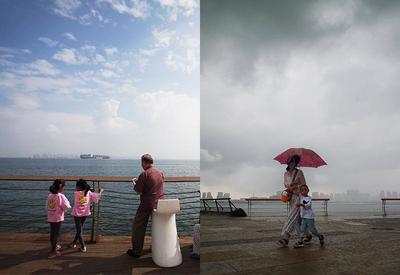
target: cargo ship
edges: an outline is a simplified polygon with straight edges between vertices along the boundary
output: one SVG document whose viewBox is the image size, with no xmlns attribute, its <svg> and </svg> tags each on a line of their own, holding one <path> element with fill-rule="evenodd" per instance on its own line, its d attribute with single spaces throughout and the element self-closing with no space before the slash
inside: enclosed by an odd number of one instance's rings
<svg viewBox="0 0 400 275">
<path fill-rule="evenodd" d="M 80 157 L 80 159 L 110 159 L 110 156 L 104 155 L 88 154 L 81 154 Z"/>
</svg>

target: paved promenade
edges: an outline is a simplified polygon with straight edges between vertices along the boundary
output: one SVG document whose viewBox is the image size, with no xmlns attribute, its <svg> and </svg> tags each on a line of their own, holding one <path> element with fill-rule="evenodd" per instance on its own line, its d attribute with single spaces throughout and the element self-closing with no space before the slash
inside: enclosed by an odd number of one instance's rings
<svg viewBox="0 0 400 275">
<path fill-rule="evenodd" d="M 111 274 L 199 274 L 199 261 L 193 260 L 189 257 L 192 238 L 188 237 L 181 238 L 181 245 L 183 256 L 183 264 L 178 267 L 172 268 L 162 268 L 158 267 L 151 261 L 150 238 L 146 239 L 145 250 L 145 255 L 139 259 L 135 259 L 125 254 L 126 250 L 130 247 L 130 237 L 102 237 L 100 241 L 96 244 L 87 244 L 87 253 L 82 253 L 76 249 L 66 248 L 62 248 L 62 256 L 55 259 L 47 259 L 49 247 L 48 235 L 40 234 L 4 233 L 0 233 L 0 274 Z M 71 240 L 72 236 L 63 236 L 62 240 L 62 244 L 66 244 Z"/>
<path fill-rule="evenodd" d="M 311 244 L 301 249 L 292 248 L 295 240 L 291 240 L 289 247 L 279 248 L 276 244 L 285 218 L 235 218 L 227 216 L 203 215 L 201 217 L 201 254 L 201 272 L 205 274 L 293 274 L 297 275 L 306 274 L 400 274 L 400 218 L 392 218 L 338 219 L 321 217 L 317 217 L 317 227 L 326 237 L 325 245 L 321 247 L 316 237 Z"/>
</svg>

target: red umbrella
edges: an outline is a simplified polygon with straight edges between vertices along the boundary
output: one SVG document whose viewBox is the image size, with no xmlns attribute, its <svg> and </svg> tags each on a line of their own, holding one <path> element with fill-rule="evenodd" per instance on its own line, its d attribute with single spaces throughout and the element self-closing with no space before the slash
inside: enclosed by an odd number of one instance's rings
<svg viewBox="0 0 400 275">
<path fill-rule="evenodd" d="M 290 148 L 277 156 L 273 159 L 283 164 L 287 164 L 288 159 L 294 155 L 299 155 L 301 159 L 300 158 L 300 163 L 297 165 L 300 167 L 312 167 L 316 168 L 323 165 L 327 165 L 327 163 L 316 153 L 313 150 L 304 148 Z"/>
</svg>

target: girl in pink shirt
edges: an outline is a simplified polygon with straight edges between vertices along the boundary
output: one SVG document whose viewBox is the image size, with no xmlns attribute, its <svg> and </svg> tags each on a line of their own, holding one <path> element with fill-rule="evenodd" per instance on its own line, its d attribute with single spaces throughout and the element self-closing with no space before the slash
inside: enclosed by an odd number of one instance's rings
<svg viewBox="0 0 400 275">
<path fill-rule="evenodd" d="M 49 188 L 50 193 L 46 201 L 46 207 L 48 214 L 48 221 L 50 225 L 50 234 L 51 250 L 48 258 L 56 257 L 62 255 L 58 249 L 61 248 L 57 245 L 60 234 L 61 225 L 64 220 L 64 213 L 67 208 L 71 208 L 70 204 L 67 198 L 62 193 L 64 190 L 65 185 L 65 181 L 57 178 Z"/>
<path fill-rule="evenodd" d="M 74 218 L 76 229 L 76 233 L 75 237 L 73 241 L 70 245 L 70 247 L 75 248 L 78 241 L 81 247 L 80 248 L 82 252 L 86 252 L 86 248 L 83 237 L 83 226 L 85 222 L 87 217 L 91 214 L 90 211 L 90 206 L 92 201 L 97 203 L 100 199 L 101 195 L 105 190 L 101 188 L 99 193 L 95 193 L 91 191 L 90 185 L 83 179 L 79 179 L 76 183 L 76 190 L 74 193 L 74 204 L 72 212 Z"/>
</svg>

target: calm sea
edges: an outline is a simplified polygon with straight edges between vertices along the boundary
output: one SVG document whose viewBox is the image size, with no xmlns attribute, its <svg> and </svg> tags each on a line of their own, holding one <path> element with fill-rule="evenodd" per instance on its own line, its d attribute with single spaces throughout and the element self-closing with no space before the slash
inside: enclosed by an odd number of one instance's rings
<svg viewBox="0 0 400 275">
<path fill-rule="evenodd" d="M 0 231 L 48 233 L 47 214 L 45 203 L 48 193 L 49 182 L 28 182 L 0 181 Z M 0 175 L 57 175 L 61 177 L 69 175 L 80 176 L 96 175 L 101 176 L 137 176 L 142 171 L 139 160 L 116 160 L 46 159 L 22 159 L 0 158 Z M 102 235 L 131 235 L 131 224 L 139 203 L 139 197 L 133 192 L 131 183 L 105 183 L 101 186 L 106 190 L 102 197 L 99 230 Z M 181 203 L 181 211 L 177 216 L 178 234 L 183 235 L 191 235 L 193 225 L 199 222 L 199 198 L 197 192 L 200 188 L 199 183 L 166 183 L 164 187 L 168 198 L 179 198 Z M 158 160 L 156 166 L 164 172 L 165 176 L 200 176 L 200 161 L 166 160 Z M 74 233 L 73 220 L 69 210 L 66 214 L 63 226 L 62 233 Z M 73 190 L 76 185 L 72 182 L 67 182 L 65 195 L 73 204 Z M 86 234 L 89 234 L 91 219 L 86 223 Z"/>
</svg>

